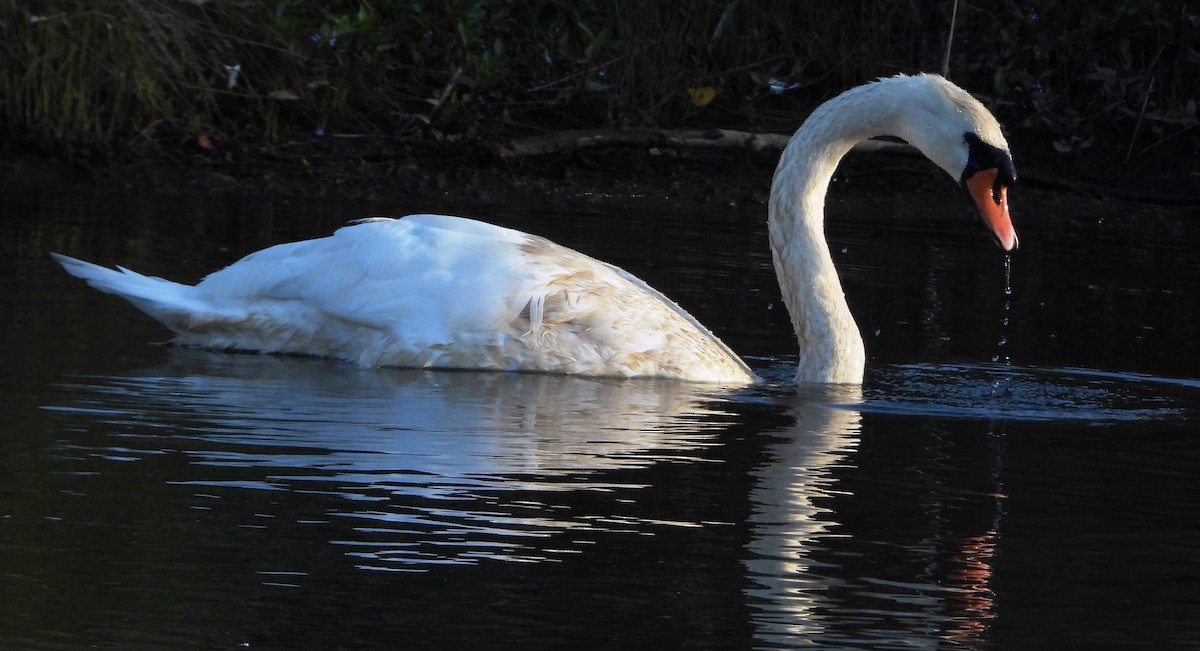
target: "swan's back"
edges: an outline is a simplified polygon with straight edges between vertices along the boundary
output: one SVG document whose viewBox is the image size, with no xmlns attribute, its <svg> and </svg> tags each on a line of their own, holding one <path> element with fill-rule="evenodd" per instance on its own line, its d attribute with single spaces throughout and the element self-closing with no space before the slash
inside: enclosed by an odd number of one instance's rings
<svg viewBox="0 0 1200 651">
<path fill-rule="evenodd" d="M 68 260 L 63 265 L 101 290 L 122 295 L 175 331 L 178 343 L 213 348 L 317 355 L 351 360 L 366 366 L 387 366 L 534 371 L 613 376 L 662 376 L 697 381 L 744 383 L 754 380 L 752 373 L 728 348 L 687 313 L 629 273 L 536 236 L 467 219 L 436 215 L 414 215 L 399 219 L 371 219 L 347 226 L 324 238 L 278 245 L 255 253 L 189 287 L 168 282 L 172 293 L 187 298 L 178 305 L 140 301 L 124 288 L 134 285 L 125 275 L 158 284 L 163 281 Z M 93 268 L 84 274 L 78 264 Z"/>
</svg>

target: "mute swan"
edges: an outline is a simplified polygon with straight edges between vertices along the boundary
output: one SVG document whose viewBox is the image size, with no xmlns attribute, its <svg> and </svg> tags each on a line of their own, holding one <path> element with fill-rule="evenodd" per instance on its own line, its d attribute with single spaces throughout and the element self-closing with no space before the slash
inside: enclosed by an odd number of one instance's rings
<svg viewBox="0 0 1200 651">
<path fill-rule="evenodd" d="M 211 348 L 320 355 L 376 366 L 540 371 L 605 376 L 655 376 L 729 384 L 751 383 L 758 379 L 741 359 L 683 309 L 628 272 L 533 235 L 462 218 L 436 215 L 412 215 L 399 219 L 367 219 L 342 228 L 329 237 L 274 246 L 252 254 L 190 286 L 51 254 L 71 273 L 97 289 L 122 296 L 175 332 L 179 344 Z M 850 90 L 820 106 L 796 132 L 780 158 L 771 188 L 768 221 L 775 268 L 801 349 L 796 381 L 815 383 L 861 383 L 865 361 L 864 343 L 846 302 L 824 235 L 824 197 L 838 160 L 857 142 L 878 135 L 900 136 L 961 182 L 1004 251 L 1018 246 L 1007 203 L 1007 188 L 1016 178 L 1008 146 L 994 117 L 966 92 L 937 75 L 888 77 Z"/>
</svg>

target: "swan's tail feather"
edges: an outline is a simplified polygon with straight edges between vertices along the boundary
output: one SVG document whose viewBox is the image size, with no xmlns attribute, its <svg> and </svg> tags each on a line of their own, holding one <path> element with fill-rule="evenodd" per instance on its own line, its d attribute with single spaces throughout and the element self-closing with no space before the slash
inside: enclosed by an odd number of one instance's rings
<svg viewBox="0 0 1200 651">
<path fill-rule="evenodd" d="M 196 287 L 142 275 L 122 267 L 111 269 L 56 253 L 49 254 L 70 274 L 84 280 L 95 289 L 120 296 L 145 313 L 159 321 L 175 332 L 181 334 L 188 330 L 200 316 L 213 314 L 212 307 L 198 295 Z"/>
</svg>

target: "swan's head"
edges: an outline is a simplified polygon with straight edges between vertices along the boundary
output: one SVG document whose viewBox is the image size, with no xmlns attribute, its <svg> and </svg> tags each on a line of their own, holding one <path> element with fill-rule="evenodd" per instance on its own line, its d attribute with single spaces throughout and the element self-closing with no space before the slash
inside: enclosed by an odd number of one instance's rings
<svg viewBox="0 0 1200 651">
<path fill-rule="evenodd" d="M 1015 182 L 1016 174 L 1009 148 L 996 119 L 981 103 L 959 87 L 937 75 L 920 75 L 915 77 L 903 77 L 909 110 L 903 112 L 899 135 L 916 147 L 959 182 L 972 197 L 982 217 L 1001 247 L 1008 252 L 1018 247 L 1018 240 L 1010 217 L 1007 199 L 1007 188 Z"/>
</svg>

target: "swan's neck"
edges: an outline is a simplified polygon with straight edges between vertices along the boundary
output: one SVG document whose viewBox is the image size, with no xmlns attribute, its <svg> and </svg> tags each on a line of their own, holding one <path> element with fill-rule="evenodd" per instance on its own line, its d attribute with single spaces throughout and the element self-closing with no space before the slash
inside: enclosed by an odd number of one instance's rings
<svg viewBox="0 0 1200 651">
<path fill-rule="evenodd" d="M 827 188 L 840 159 L 858 142 L 872 136 L 895 133 L 887 108 L 867 101 L 871 90 L 883 84 L 877 83 L 845 94 L 821 106 L 795 134 L 782 155 L 775 174 L 770 199 L 768 225 L 773 258 L 783 297 L 798 338 L 800 357 L 796 378 L 798 382 L 843 383 L 861 383 L 865 361 L 863 340 L 846 301 L 824 233 L 824 205 Z"/>
</svg>

